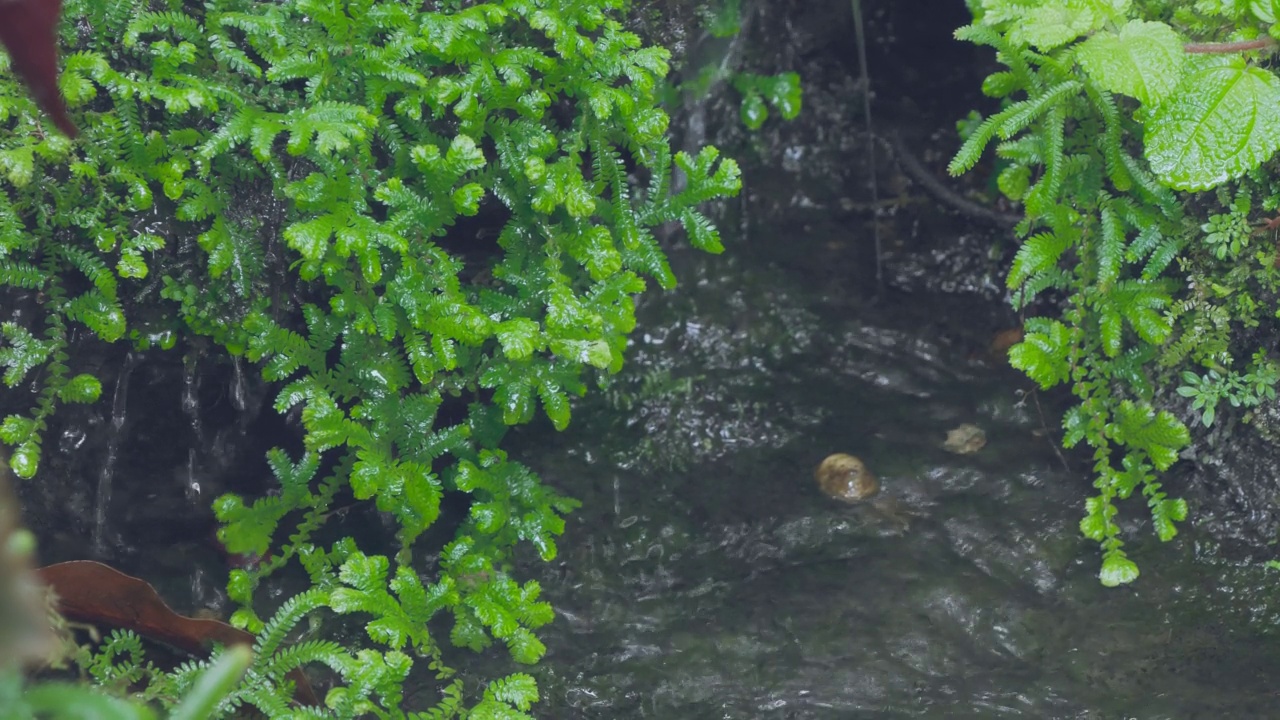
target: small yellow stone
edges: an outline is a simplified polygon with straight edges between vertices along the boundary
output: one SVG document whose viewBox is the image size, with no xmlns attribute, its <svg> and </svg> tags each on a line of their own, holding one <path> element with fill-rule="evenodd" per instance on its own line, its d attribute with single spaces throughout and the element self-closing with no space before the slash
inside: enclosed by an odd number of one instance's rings
<svg viewBox="0 0 1280 720">
<path fill-rule="evenodd" d="M 869 499 L 879 491 L 879 483 L 876 477 L 858 457 L 842 453 L 837 453 L 827 457 L 815 471 L 814 475 L 821 491 L 829 497 L 848 503 L 857 503 Z"/>
</svg>

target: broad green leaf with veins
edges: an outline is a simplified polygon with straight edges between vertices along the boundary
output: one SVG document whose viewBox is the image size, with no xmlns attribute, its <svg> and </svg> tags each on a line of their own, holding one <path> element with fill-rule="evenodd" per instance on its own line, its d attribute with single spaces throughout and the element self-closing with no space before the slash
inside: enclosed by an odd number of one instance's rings
<svg viewBox="0 0 1280 720">
<path fill-rule="evenodd" d="M 1021 241 L 1007 279 L 1013 304 L 1020 311 L 1052 290 L 1057 313 L 1024 320 L 1025 339 L 1009 348 L 1009 362 L 1045 389 L 1066 384 L 1079 401 L 1063 418 L 1063 446 L 1089 445 L 1097 495 L 1088 499 L 1080 531 L 1101 546 L 1101 583 L 1109 587 L 1134 582 L 1139 570 L 1123 549 L 1118 502 L 1140 500 L 1149 508 L 1156 534 L 1167 542 L 1187 515 L 1186 502 L 1168 496 L 1158 479 L 1177 461 L 1192 437 L 1156 389 L 1182 371 L 1192 384 L 1177 393 L 1196 399 L 1192 409 L 1211 420 L 1220 400 L 1245 408 L 1274 396 L 1280 369 L 1267 359 L 1273 342 L 1263 341 L 1247 371 L 1205 385 L 1187 365 L 1228 366 L 1237 359 L 1234 344 L 1272 317 L 1279 278 L 1271 252 L 1259 252 L 1250 267 L 1243 252 L 1260 219 L 1256 203 L 1270 213 L 1280 201 L 1274 174 L 1258 170 L 1280 149 L 1280 87 L 1267 41 L 1247 44 L 1260 52 L 1241 53 L 1231 42 L 1258 38 L 1259 20 L 1273 39 L 1280 40 L 1279 0 L 1205 0 L 1183 3 L 1118 0 L 969 0 L 975 23 L 958 30 L 955 37 L 994 49 L 1004 68 L 984 80 L 983 92 L 1002 101 L 999 112 L 965 123 L 964 143 L 947 169 L 955 175 L 973 168 L 991 145 L 1004 164 L 996 184 L 1010 198 L 1024 202 L 1025 217 L 1015 230 Z M 1216 189 L 1216 198 L 1193 198 L 1173 192 Z M 1190 54 L 1183 43 L 1193 40 L 1205 44 Z M 1133 155 L 1142 146 L 1147 164 Z"/>
<path fill-rule="evenodd" d="M 1145 154 L 1152 168 L 1162 181 L 1179 190 L 1205 190 L 1242 175 L 1268 159 L 1280 148 L 1280 80 L 1268 71 L 1248 66 L 1242 58 L 1214 58 L 1202 61 L 1202 66 L 1185 76 L 1178 89 L 1169 100 L 1157 108 L 1146 125 Z"/>
<path fill-rule="evenodd" d="M 988 0 L 983 3 L 985 24 L 998 25 L 1008 22 L 1012 24 L 1009 30 L 1011 39 L 1029 44 L 1042 51 L 1049 51 L 1097 29 L 1110 20 L 1121 18 L 1129 8 L 1130 0 Z"/>
<path fill-rule="evenodd" d="M 1093 80 L 1106 90 L 1131 96 L 1148 105 L 1160 102 L 1179 82 L 1185 58 L 1181 40 L 1173 29 L 1164 23 L 1134 20 L 1122 27 L 1118 33 L 1108 31 L 1098 34 L 1081 44 L 1076 53 L 1081 65 Z"/>
</svg>

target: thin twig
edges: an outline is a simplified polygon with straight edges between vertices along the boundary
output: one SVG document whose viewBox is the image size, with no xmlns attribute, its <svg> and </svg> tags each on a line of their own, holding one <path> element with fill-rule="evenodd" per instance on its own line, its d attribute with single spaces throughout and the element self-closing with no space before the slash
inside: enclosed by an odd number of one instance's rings
<svg viewBox="0 0 1280 720">
<path fill-rule="evenodd" d="M 1054 434 L 1049 431 L 1047 420 L 1040 402 L 1038 392 L 1034 387 L 1029 391 L 1035 405 L 1044 436 L 1062 464 L 1066 473 L 1072 473 L 1071 468 L 1062 451 L 1060 444 L 1055 438 Z M 1026 307 L 1019 308 L 1018 316 L 1020 325 L 1025 328 L 1026 324 Z"/>
<path fill-rule="evenodd" d="M 1053 440 L 1053 436 L 1049 431 L 1044 413 L 1040 403 L 1037 390 L 1031 389 L 1031 393 L 1042 425 L 1042 429 L 1049 440 L 1049 444 L 1057 455 L 1064 468 L 1068 473 L 1072 472 L 1071 468 L 1062 451 L 1059 443 Z"/>
<path fill-rule="evenodd" d="M 871 90 L 868 67 L 865 36 L 860 0 L 852 0 L 852 8 L 854 17 L 855 33 L 860 65 L 860 80 L 864 91 L 863 98 L 863 111 L 869 140 L 867 153 L 871 184 L 872 208 L 879 208 L 878 185 L 875 157 L 875 135 L 873 129 L 870 98 Z M 877 212 L 873 211 L 872 218 L 875 249 L 875 265 L 877 294 L 883 290 L 882 245 Z"/>
<path fill-rule="evenodd" d="M 1207 54 L 1225 54 L 1255 50 L 1274 49 L 1277 45 L 1276 41 L 1270 38 L 1261 38 L 1256 40 L 1213 43 L 1188 43 L 1183 46 L 1184 51 L 1188 53 Z"/>
<path fill-rule="evenodd" d="M 898 133 L 890 132 L 885 142 L 893 152 L 902 171 L 936 199 L 960 213 L 978 220 L 1006 229 L 1015 226 L 1022 220 L 1021 216 L 1001 212 L 971 201 L 948 188 L 922 165 L 918 159 L 914 157 Z"/>
</svg>

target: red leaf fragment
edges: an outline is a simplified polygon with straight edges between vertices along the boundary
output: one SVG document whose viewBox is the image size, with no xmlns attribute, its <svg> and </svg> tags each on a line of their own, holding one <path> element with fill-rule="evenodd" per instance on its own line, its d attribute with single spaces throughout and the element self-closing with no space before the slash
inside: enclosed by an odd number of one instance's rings
<svg viewBox="0 0 1280 720">
<path fill-rule="evenodd" d="M 57 594 L 60 613 L 72 621 L 131 630 L 149 639 L 162 642 L 191 654 L 204 654 L 214 641 L 227 646 L 240 644 L 252 646 L 255 638 L 249 633 L 217 620 L 192 618 L 181 615 L 170 609 L 150 584 L 95 561 L 70 561 L 39 568 L 35 574 Z M 299 668 L 288 675 L 296 684 L 298 702 L 309 705 L 319 705 L 307 679 Z"/>
<path fill-rule="evenodd" d="M 60 16 L 61 0 L 0 0 L 0 40 L 11 57 L 13 68 L 26 83 L 39 106 L 50 115 L 55 125 L 69 137 L 75 137 L 79 132 L 71 120 L 57 83 L 58 77 L 56 27 Z"/>
</svg>

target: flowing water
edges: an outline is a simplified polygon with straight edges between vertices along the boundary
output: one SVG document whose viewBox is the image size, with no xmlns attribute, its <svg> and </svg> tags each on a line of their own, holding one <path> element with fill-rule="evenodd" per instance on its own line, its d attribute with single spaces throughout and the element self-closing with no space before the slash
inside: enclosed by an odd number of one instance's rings
<svg viewBox="0 0 1280 720">
<path fill-rule="evenodd" d="M 202 414 L 199 402 L 199 354 L 191 353 L 184 359 L 181 406 L 183 413 L 188 419 L 191 435 L 194 441 L 188 449 L 186 469 L 181 480 L 187 500 L 196 503 L 202 499 L 198 458 L 199 448 L 206 446 L 206 441 L 203 430 Z"/>
<path fill-rule="evenodd" d="M 880 203 L 873 201 L 848 3 L 744 4 L 758 29 L 748 48 L 753 72 L 799 71 L 805 82 L 805 112 L 795 124 L 773 121 L 752 137 L 734 131 L 733 94 L 706 97 L 686 111 L 688 136 L 734 147 L 746 162 L 744 195 L 721 225 L 729 251 L 723 258 L 677 253 L 679 289 L 646 299 L 626 369 L 601 398 L 580 404 L 568 431 L 524 430 L 514 454 L 584 506 L 572 516 L 554 565 L 529 560 L 518 571 L 538 580 L 560 616 L 542 632 L 549 654 L 533 671 L 545 693 L 537 716 L 561 719 L 641 719 L 1078 718 L 1092 720 L 1173 720 L 1276 717 L 1280 606 L 1268 548 L 1236 542 L 1225 549 L 1212 538 L 1237 536 L 1243 521 L 1215 519 L 1213 537 L 1196 526 L 1195 512 L 1214 502 L 1189 462 L 1167 478 L 1166 490 L 1191 497 L 1193 518 L 1171 544 L 1157 541 L 1140 501 L 1123 507 L 1126 548 L 1143 570 L 1133 586 L 1108 590 L 1098 583 L 1099 550 L 1077 530 L 1091 482 L 1088 456 L 1058 453 L 1062 395 L 1031 393 L 1033 385 L 988 349 L 996 332 L 1019 324 L 1003 299 L 1002 261 L 1010 240 L 943 210 L 892 163 L 880 164 Z M 984 58 L 947 39 L 965 11 L 932 3 L 867 1 L 878 127 L 892 127 L 936 171 L 957 144 L 950 124 L 980 102 L 956 89 L 979 86 Z M 818 492 L 812 470 L 836 451 L 860 455 L 901 510 L 891 513 L 837 503 Z M 989 442 L 974 454 L 956 455 L 941 447 L 948 431 L 968 422 L 983 428 Z M 884 237 L 886 291 L 876 293 L 873 221 Z M 499 656 L 467 665 L 477 678 L 511 671 Z"/>
<path fill-rule="evenodd" d="M 1000 308 L 963 295 L 888 295 L 873 303 L 857 302 L 851 289 L 817 281 L 808 266 L 786 268 L 770 262 L 770 245 L 788 225 L 764 228 L 721 259 L 684 258 L 684 287 L 647 304 L 632 367 L 619 383 L 635 397 L 581 407 L 564 435 L 528 432 L 519 454 L 549 482 L 585 503 L 572 517 L 554 565 L 531 562 L 520 569 L 539 579 L 560 618 L 542 633 L 550 653 L 536 670 L 546 695 L 540 718 L 1033 718 L 1270 718 L 1280 646 L 1272 635 L 1276 619 L 1275 572 L 1247 559 L 1229 558 L 1189 528 L 1171 545 L 1156 541 L 1139 505 L 1126 508 L 1128 546 L 1144 573 L 1133 587 L 1105 590 L 1097 581 L 1098 551 L 1076 529 L 1089 488 L 1086 461 L 1053 451 L 1057 414 L 1048 399 L 1028 396 L 1026 381 L 981 350 Z M 883 491 L 913 515 L 907 525 L 873 508 L 836 503 L 819 493 L 811 473 L 832 452 L 857 453 L 881 477 Z M 941 448 L 947 431 L 965 422 L 981 426 L 989 442 L 975 454 L 957 455 Z M 787 252 L 819 255 L 837 239 L 826 230 L 788 235 Z M 489 658 L 484 672 L 502 672 Z"/>
<path fill-rule="evenodd" d="M 137 362 L 137 357 L 132 353 L 127 353 L 120 367 L 112 397 L 110 421 L 105 431 L 106 445 L 102 465 L 98 472 L 94 506 L 94 518 L 92 534 L 92 542 L 95 553 L 104 553 L 109 544 L 109 521 L 112 492 L 119 455 L 119 450 L 128 418 L 127 414 L 129 381 Z"/>
</svg>

